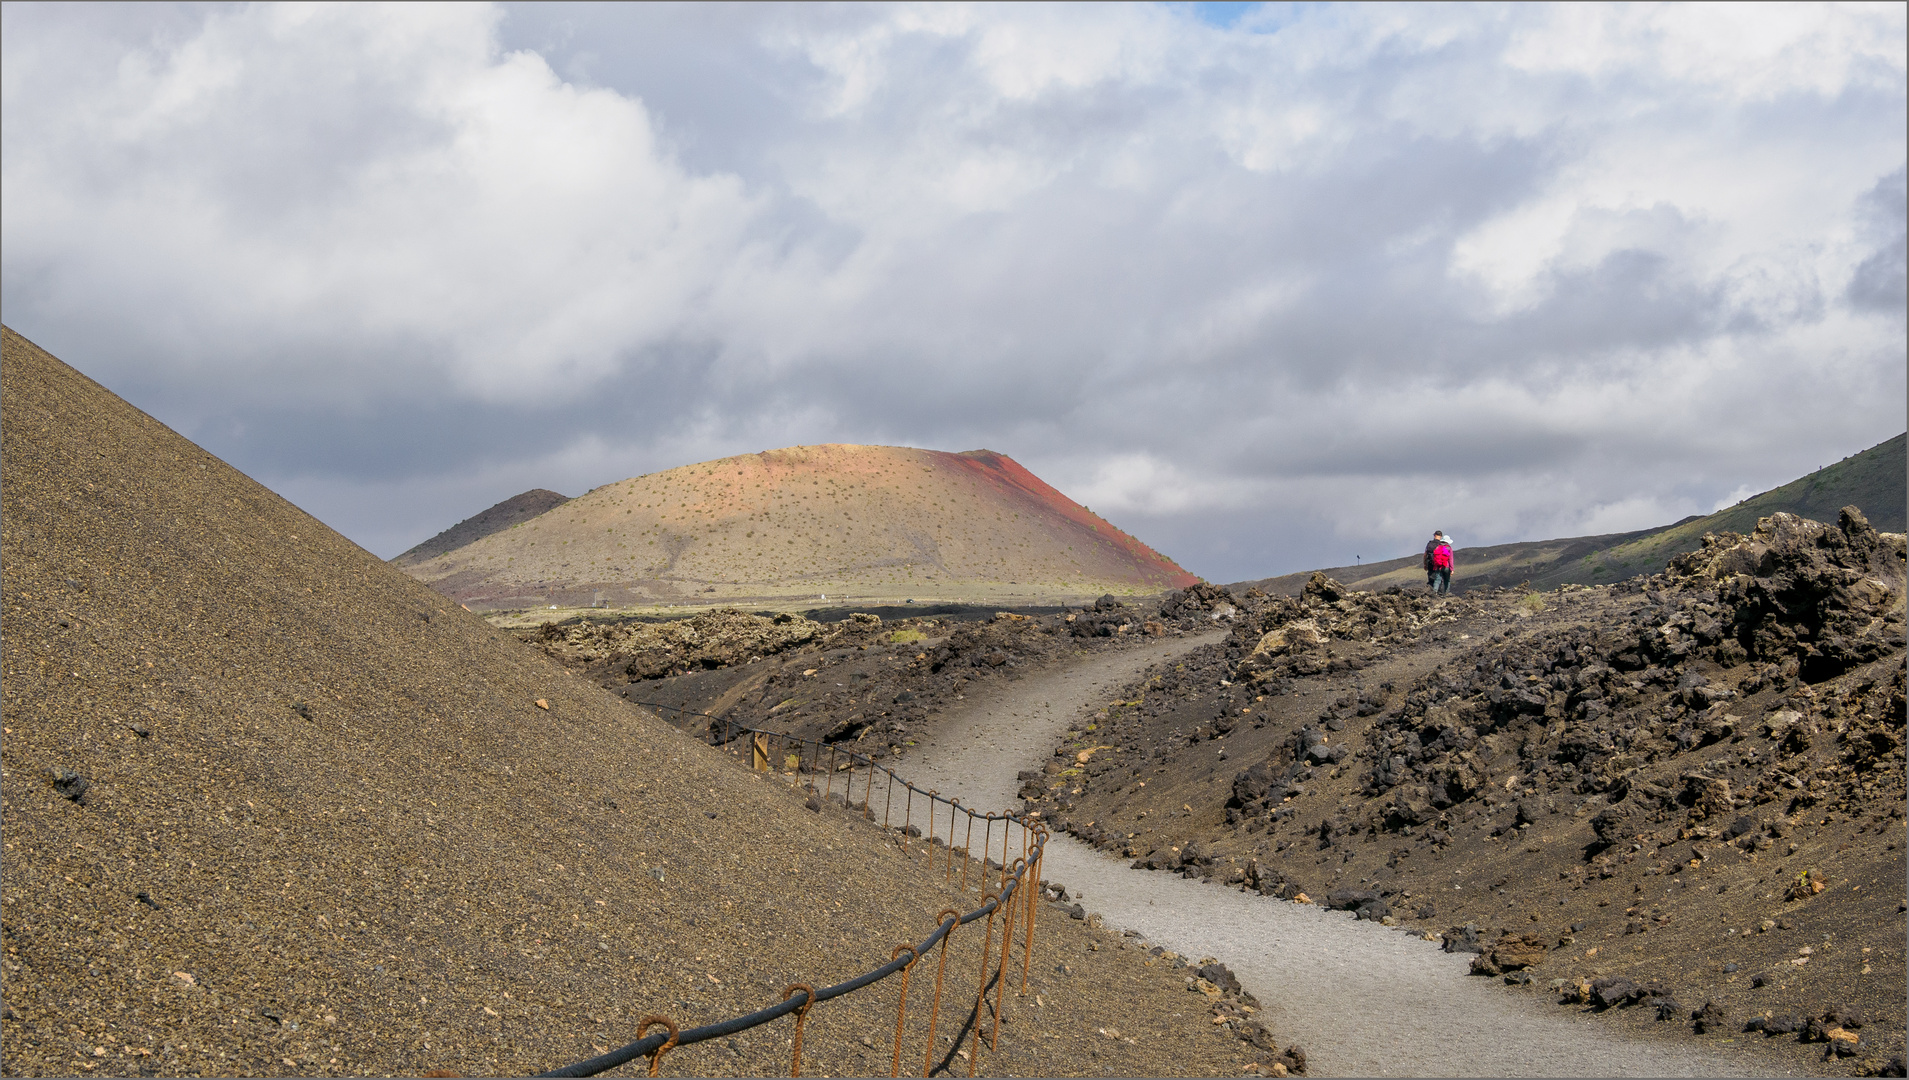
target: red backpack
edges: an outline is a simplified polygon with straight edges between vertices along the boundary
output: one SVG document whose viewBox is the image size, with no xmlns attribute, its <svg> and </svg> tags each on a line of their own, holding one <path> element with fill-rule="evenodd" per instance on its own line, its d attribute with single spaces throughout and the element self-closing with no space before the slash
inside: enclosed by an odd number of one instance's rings
<svg viewBox="0 0 1909 1080">
<path fill-rule="evenodd" d="M 1451 548 L 1445 544 L 1441 544 L 1436 547 L 1432 557 L 1432 564 L 1435 569 L 1450 570 L 1454 564 Z"/>
</svg>

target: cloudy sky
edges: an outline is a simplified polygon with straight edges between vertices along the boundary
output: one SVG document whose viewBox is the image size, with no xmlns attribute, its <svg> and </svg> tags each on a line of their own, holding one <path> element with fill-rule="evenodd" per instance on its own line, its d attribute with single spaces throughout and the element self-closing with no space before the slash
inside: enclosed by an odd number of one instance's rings
<svg viewBox="0 0 1909 1080">
<path fill-rule="evenodd" d="M 383 557 L 530 486 L 566 492 L 722 455 L 802 443 L 853 442 L 1002 451 L 1204 576 L 1223 581 L 1412 552 L 1433 526 L 1475 543 L 1642 528 L 1721 506 L 1884 440 L 1905 428 L 1905 6 L 1042 5 L 1038 6 L 135 6 L 7 4 L 0 11 L 0 300 L 5 322 Z"/>
</svg>

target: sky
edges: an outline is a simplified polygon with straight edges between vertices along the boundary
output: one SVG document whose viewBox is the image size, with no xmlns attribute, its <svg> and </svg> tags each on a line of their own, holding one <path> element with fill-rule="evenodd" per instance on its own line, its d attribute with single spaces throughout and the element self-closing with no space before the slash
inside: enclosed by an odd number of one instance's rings
<svg viewBox="0 0 1909 1080">
<path fill-rule="evenodd" d="M 530 487 L 565 492 L 730 454 L 825 441 L 999 451 L 1211 581 L 1409 555 L 1438 527 L 1466 545 L 1647 528 L 1718 508 L 1864 449 L 1906 428 L 1906 9 L 1904 5 L 699 5 L 6 5 L 0 8 L 0 308 L 5 323 L 384 558 Z"/>
</svg>

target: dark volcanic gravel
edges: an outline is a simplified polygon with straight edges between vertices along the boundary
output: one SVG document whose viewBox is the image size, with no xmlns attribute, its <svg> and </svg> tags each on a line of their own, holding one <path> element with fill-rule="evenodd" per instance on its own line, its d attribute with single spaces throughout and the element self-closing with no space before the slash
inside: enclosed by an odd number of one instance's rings
<svg viewBox="0 0 1909 1080">
<path fill-rule="evenodd" d="M 4 331 L 3 469 L 4 741 L 0 743 L 5 1004 L 0 1039 L 6 1074 L 521 1074 L 570 1062 L 633 1038 L 639 1017 L 657 1011 L 690 1026 L 761 1007 L 798 980 L 824 985 L 885 961 L 893 944 L 923 936 L 942 906 L 972 906 L 890 833 L 834 808 L 812 813 L 786 784 L 749 773 L 418 585 L 9 331 Z M 1236 1073 L 1252 1059 L 1239 1040 L 1212 1032 L 1177 980 L 1104 935 L 1050 911 L 1041 919 L 1032 997 L 1009 996 L 999 1056 L 982 1051 L 982 1071 L 1056 1074 Z M 892 983 L 818 1008 L 807 1024 L 805 1066 L 814 1074 L 886 1070 L 897 988 Z M 664 1072 L 763 1074 L 787 1070 L 788 1022 L 666 1057 Z M 918 1060 L 926 1021 L 921 977 L 910 987 L 910 1051 Z M 973 1000 L 943 1002 L 943 1034 Z"/>
</svg>

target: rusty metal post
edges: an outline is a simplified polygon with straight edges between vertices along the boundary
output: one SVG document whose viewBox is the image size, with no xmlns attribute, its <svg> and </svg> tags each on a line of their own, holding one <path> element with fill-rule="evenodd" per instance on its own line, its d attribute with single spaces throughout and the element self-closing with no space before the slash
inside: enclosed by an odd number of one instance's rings
<svg viewBox="0 0 1909 1080">
<path fill-rule="evenodd" d="M 967 810 L 968 818 L 968 826 L 963 848 L 964 866 L 959 889 L 965 891 L 970 864 L 972 860 L 972 827 L 975 816 L 972 810 Z"/>
<path fill-rule="evenodd" d="M 954 852 L 953 839 L 953 834 L 957 817 L 957 811 L 965 811 L 965 807 L 961 807 L 957 804 L 951 802 L 950 824 L 947 838 L 949 845 L 947 872 L 944 883 L 952 880 L 952 864 Z"/>
<path fill-rule="evenodd" d="M 906 830 L 912 822 L 912 796 L 914 792 L 913 786 L 904 780 L 903 782 L 907 795 L 905 806 L 905 818 L 903 830 L 903 843 L 906 844 Z"/>
<path fill-rule="evenodd" d="M 931 791 L 928 795 L 929 801 L 927 815 L 930 821 L 930 825 L 924 840 L 924 853 L 929 857 L 931 867 L 932 853 L 932 842 L 934 836 L 936 812 L 935 807 L 939 797 Z"/>
<path fill-rule="evenodd" d="M 807 999 L 796 1011 L 796 1024 L 793 1039 L 793 1050 L 791 1072 L 792 1077 L 801 1077 L 801 1060 L 803 1040 L 803 1030 L 807 1012 L 815 1002 L 815 991 L 807 984 L 798 983 L 784 988 L 785 1001 L 798 989 L 807 993 Z"/>
<path fill-rule="evenodd" d="M 1003 889 L 1013 873 L 1008 848 L 1008 836 L 1004 835 L 1003 864 Z M 1008 832 L 1013 824 L 1011 820 L 1004 824 L 1004 833 Z"/>
<path fill-rule="evenodd" d="M 642 1040 L 650 1028 L 657 1025 L 667 1026 L 670 1037 L 659 1047 L 649 1055 L 649 1076 L 653 1077 L 657 1076 L 661 1057 L 676 1045 L 679 1037 L 678 1025 L 666 1017 L 658 1015 L 648 1015 L 643 1017 L 637 1030 L 637 1039 Z"/>
<path fill-rule="evenodd" d="M 981 970 L 976 1003 L 973 1013 L 973 1048 L 970 1058 L 970 1076 L 974 1076 L 979 1054 L 979 1021 L 985 1009 L 988 970 L 992 954 L 992 935 L 995 918 L 1000 906 L 1000 894 L 988 894 L 983 897 L 984 905 L 993 901 L 994 907 L 989 910 L 986 935 L 981 955 Z"/>
<path fill-rule="evenodd" d="M 888 777 L 886 789 L 883 828 L 888 828 L 890 824 L 889 814 L 892 807 L 892 791 L 895 779 L 892 769 L 883 767 Z"/>
<path fill-rule="evenodd" d="M 1010 853 L 1013 822 L 1009 815 L 1003 814 L 1003 843 L 1001 865 L 1001 877 L 998 889 L 1005 891 L 1009 875 L 1011 854 Z"/>
<path fill-rule="evenodd" d="M 995 820 L 995 814 L 990 812 L 983 815 L 984 821 L 984 843 L 980 863 L 979 878 L 977 886 L 979 890 L 985 891 L 989 871 L 987 865 L 991 850 L 992 826 Z"/>
<path fill-rule="evenodd" d="M 1036 861 L 1030 873 L 1035 886 L 1028 894 L 1028 907 L 1023 955 L 1023 977 L 1022 992 L 1024 996 L 1028 989 L 1034 931 L 1034 924 L 1041 886 L 1041 866 L 1044 861 L 1045 847 L 1045 836 L 1037 832 L 1037 839 L 1040 844 L 1040 850 L 1036 857 Z"/>
<path fill-rule="evenodd" d="M 990 1044 L 991 1051 L 998 1051 L 998 1040 L 1003 996 L 1006 990 L 1006 980 L 1013 936 L 1015 915 L 1020 897 L 1016 894 L 1005 907 L 1003 931 L 1003 950 L 997 970 L 993 1027 Z M 1025 883 L 1025 858 L 1016 861 L 1021 868 L 1022 877 L 1015 883 L 1016 893 Z"/>
<path fill-rule="evenodd" d="M 945 862 L 944 879 L 944 886 L 952 881 L 952 863 L 954 848 L 952 839 L 957 812 L 960 808 L 957 800 L 950 799 L 950 827 L 947 836 L 947 857 Z"/>
<path fill-rule="evenodd" d="M 835 772 L 837 756 L 837 749 L 831 745 L 830 766 L 825 781 L 824 800 L 828 799 L 832 794 L 832 779 Z"/>
<path fill-rule="evenodd" d="M 923 1077 L 931 1076 L 933 1054 L 935 1049 L 934 1037 L 938 1019 L 938 1013 L 947 959 L 949 941 L 954 930 L 958 928 L 959 913 L 953 909 L 944 909 L 938 916 L 938 922 L 944 922 L 953 917 L 956 921 L 943 937 L 941 955 L 937 972 L 930 1023 L 927 1035 L 927 1048 L 924 1056 Z"/>
<path fill-rule="evenodd" d="M 986 847 L 988 843 L 987 834 L 990 826 L 984 814 L 973 814 L 970 823 L 970 833 L 975 819 L 980 820 L 984 825 L 983 849 L 979 859 L 979 866 L 976 885 L 977 891 L 985 890 Z M 974 859 L 972 844 L 970 844 L 970 857 Z"/>
<path fill-rule="evenodd" d="M 890 1077 L 898 1077 L 905 1022 L 905 1013 L 909 979 L 914 963 L 920 958 L 913 946 L 903 944 L 895 947 L 891 954 L 891 960 L 898 959 L 901 953 L 905 951 L 911 955 L 909 960 L 902 970 L 902 976 L 895 1035 L 893 1061 Z"/>
</svg>

